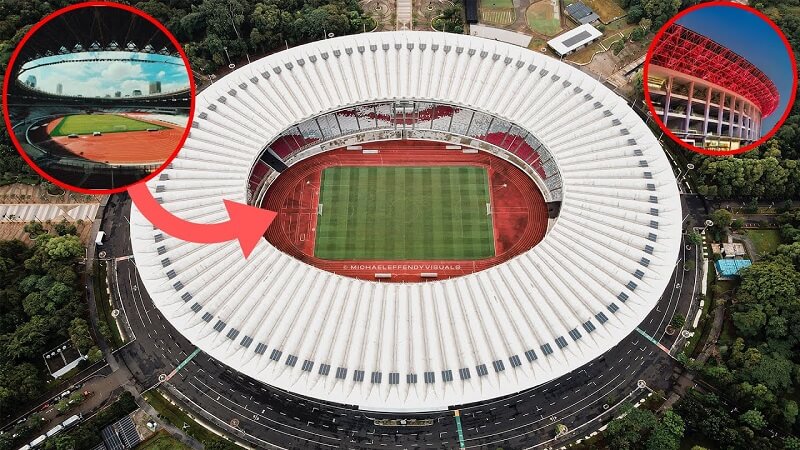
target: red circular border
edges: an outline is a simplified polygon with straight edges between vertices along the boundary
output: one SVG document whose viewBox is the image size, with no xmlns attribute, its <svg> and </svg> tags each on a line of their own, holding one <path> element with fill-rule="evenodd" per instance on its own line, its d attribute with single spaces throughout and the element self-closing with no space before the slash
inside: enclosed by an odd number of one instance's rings
<svg viewBox="0 0 800 450">
<path fill-rule="evenodd" d="M 646 103 L 650 113 L 656 123 L 662 131 L 678 144 L 687 149 L 697 153 L 714 156 L 721 156 L 739 154 L 752 150 L 764 143 L 773 136 L 789 116 L 795 100 L 798 83 L 798 73 L 796 61 L 790 44 L 782 31 L 769 17 L 755 9 L 741 4 L 725 1 L 714 1 L 693 6 L 679 13 L 663 25 L 656 34 L 646 54 L 643 71 L 643 89 Z M 751 13 L 760 18 L 772 28 L 784 43 L 792 67 L 793 77 L 793 83 L 789 101 L 782 116 L 770 132 L 757 141 L 739 149 L 723 151 L 709 150 L 691 145 L 685 142 L 667 128 L 655 110 L 651 100 L 647 81 L 649 69 L 649 64 L 656 46 L 668 27 L 685 15 L 699 9 L 718 6 L 738 8 Z"/>
<path fill-rule="evenodd" d="M 178 41 L 164 25 L 143 11 L 128 5 L 104 1 L 89 1 L 68 6 L 55 11 L 44 18 L 33 26 L 25 35 L 15 49 L 9 61 L 3 83 L 2 94 L 2 108 L 7 131 L 15 147 L 24 160 L 41 176 L 51 182 L 65 189 L 85 194 L 100 195 L 108 195 L 126 191 L 129 186 L 152 179 L 167 167 L 177 155 L 184 144 L 190 131 L 190 123 L 194 116 L 196 88 L 190 64 L 187 56 Z M 9 117 L 7 95 L 13 67 L 20 52 L 28 40 L 45 24 L 59 16 L 70 11 L 89 7 L 110 7 L 124 10 L 141 17 L 155 25 L 173 44 L 182 58 L 188 74 L 190 89 L 190 102 L 189 117 L 183 134 L 178 144 L 172 154 L 156 171 L 136 182 L 122 187 L 110 189 L 89 189 L 81 188 L 67 184 L 53 177 L 38 167 L 22 148 L 14 133 Z"/>
</svg>

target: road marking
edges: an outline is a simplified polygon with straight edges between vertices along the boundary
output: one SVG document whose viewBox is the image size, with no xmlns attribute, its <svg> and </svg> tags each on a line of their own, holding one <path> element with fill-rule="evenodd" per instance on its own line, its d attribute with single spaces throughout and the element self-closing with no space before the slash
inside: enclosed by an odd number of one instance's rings
<svg viewBox="0 0 800 450">
<path fill-rule="evenodd" d="M 642 330 L 640 328 L 636 327 L 636 331 L 638 332 L 649 341 L 655 345 L 661 350 L 671 356 L 669 350 L 654 338 Z"/>
<path fill-rule="evenodd" d="M 198 348 L 194 348 L 196 349 L 185 359 L 171 372 L 167 376 L 166 381 L 169 381 L 176 373 L 182 369 L 196 356 L 202 351 Z"/>
<path fill-rule="evenodd" d="M 455 409 L 454 414 L 455 420 L 457 428 L 459 443 L 460 448 L 465 448 L 464 438 L 460 416 L 460 411 Z"/>
</svg>

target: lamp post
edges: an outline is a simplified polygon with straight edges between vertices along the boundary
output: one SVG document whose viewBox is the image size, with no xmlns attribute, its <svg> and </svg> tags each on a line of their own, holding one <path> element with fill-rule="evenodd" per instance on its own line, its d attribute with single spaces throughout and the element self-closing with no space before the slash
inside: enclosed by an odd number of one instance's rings
<svg viewBox="0 0 800 450">
<path fill-rule="evenodd" d="M 689 162 L 686 166 L 686 172 L 682 169 L 680 169 L 678 174 L 676 177 L 679 188 L 681 183 L 686 176 L 690 170 L 694 169 L 694 164 L 690 163 Z"/>
<path fill-rule="evenodd" d="M 235 68 L 235 64 L 233 64 L 230 58 L 227 48 L 227 46 L 224 46 L 223 49 L 229 62 L 229 66 L 228 64 L 229 69 L 231 69 Z"/>
<path fill-rule="evenodd" d="M 242 41 L 241 35 L 239 33 L 235 23 L 235 17 L 233 11 L 233 5 L 230 3 L 228 3 L 228 9 L 231 19 L 232 27 L 239 41 Z M 245 50 L 245 53 L 248 64 L 251 62 L 249 57 L 249 53 L 247 51 L 247 45 L 243 42 Z"/>
</svg>

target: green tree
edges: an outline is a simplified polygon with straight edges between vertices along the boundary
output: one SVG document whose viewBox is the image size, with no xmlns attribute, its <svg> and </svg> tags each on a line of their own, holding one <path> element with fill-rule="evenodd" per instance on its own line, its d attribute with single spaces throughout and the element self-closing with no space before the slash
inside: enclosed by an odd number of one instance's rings
<svg viewBox="0 0 800 450">
<path fill-rule="evenodd" d="M 664 24 L 672 17 L 676 15 L 681 5 L 681 0 L 642 0 L 641 3 L 646 17 L 651 19 L 654 26 L 657 28 Z"/>
<path fill-rule="evenodd" d="M 46 242 L 44 249 L 49 257 L 58 260 L 73 260 L 84 255 L 84 248 L 77 236 L 73 235 L 66 235 L 53 237 Z"/>
<path fill-rule="evenodd" d="M 84 399 L 82 392 L 76 390 L 69 395 L 68 400 L 70 404 L 75 405 L 82 403 Z"/>
<path fill-rule="evenodd" d="M 630 37 L 631 41 L 635 42 L 639 42 L 643 40 L 646 36 L 647 32 L 642 28 L 638 27 L 634 28 L 630 35 Z M 645 20 L 647 19 L 642 19 Z"/>
<path fill-rule="evenodd" d="M 788 436 L 783 439 L 784 450 L 800 450 L 800 437 Z"/>
<path fill-rule="evenodd" d="M 686 238 L 687 242 L 693 245 L 698 246 L 702 245 L 702 235 L 698 232 L 693 229 L 687 233 L 687 237 Z"/>
<path fill-rule="evenodd" d="M 781 413 L 783 421 L 787 428 L 792 426 L 796 423 L 798 414 L 798 403 L 793 400 L 787 400 L 783 406 Z"/>
<path fill-rule="evenodd" d="M 681 314 L 680 313 L 676 313 L 672 318 L 671 323 L 670 323 L 674 328 L 678 329 L 682 328 L 686 321 L 685 317 Z"/>
<path fill-rule="evenodd" d="M 35 221 L 32 221 L 24 226 L 24 231 L 28 234 L 31 239 L 33 239 L 45 232 L 43 225 L 39 222 Z"/>
<path fill-rule="evenodd" d="M 714 227 L 722 231 L 724 231 L 730 227 L 732 220 L 732 216 L 730 212 L 724 209 L 718 209 L 711 213 L 710 218 L 714 223 Z"/>
<path fill-rule="evenodd" d="M 618 40 L 611 44 L 610 49 L 611 49 L 613 54 L 615 55 L 619 55 L 623 50 L 625 46 L 625 44 L 624 40 Z"/>
<path fill-rule="evenodd" d="M 77 227 L 73 224 L 69 223 L 65 220 L 60 221 L 62 222 L 57 223 L 54 227 L 54 229 L 58 235 L 62 236 L 70 234 L 75 235 L 77 234 Z"/>
<path fill-rule="evenodd" d="M 55 450 L 75 450 L 77 447 L 77 442 L 75 438 L 68 434 L 63 434 L 55 437 Z"/>
<path fill-rule="evenodd" d="M 792 384 L 792 375 L 796 366 L 790 360 L 776 353 L 767 355 L 763 355 L 758 363 L 751 367 L 746 367 L 743 371 L 741 375 L 752 382 L 762 384 L 768 388 L 771 392 L 783 392 L 791 388 Z"/>
<path fill-rule="evenodd" d="M 745 311 L 735 312 L 732 315 L 733 322 L 738 332 L 747 337 L 752 337 L 757 335 L 761 332 L 767 321 L 767 317 L 760 305 L 755 305 L 755 306 Z"/>
<path fill-rule="evenodd" d="M 90 363 L 94 363 L 99 361 L 103 359 L 103 354 L 101 350 L 96 346 L 90 348 L 87 354 L 87 358 Z"/>
<path fill-rule="evenodd" d="M 58 412 L 62 414 L 68 411 L 71 407 L 71 406 L 68 399 L 66 398 L 62 398 L 56 403 L 55 407 Z"/>
<path fill-rule="evenodd" d="M 747 426 L 756 431 L 763 429 L 767 424 L 766 420 L 761 412 L 757 410 L 752 409 L 745 412 L 739 416 L 739 421 L 743 424 Z"/>
<path fill-rule="evenodd" d="M 24 359 L 34 359 L 39 358 L 44 351 L 50 334 L 50 325 L 47 319 L 42 316 L 33 316 L 30 321 L 20 326 L 4 343 L 2 350 L 6 357 L 13 360 Z"/>
<path fill-rule="evenodd" d="M 655 428 L 658 422 L 657 418 L 651 411 L 638 408 L 633 408 L 631 404 L 626 404 L 621 407 L 621 412 L 625 416 L 610 422 L 605 432 L 605 438 L 611 448 L 622 450 L 631 450 L 639 447 L 641 443 L 645 442 L 651 430 Z"/>
<path fill-rule="evenodd" d="M 91 336 L 88 322 L 82 318 L 75 318 L 70 323 L 68 332 L 71 340 L 74 345 L 82 354 L 86 355 L 90 349 L 95 344 Z"/>
<path fill-rule="evenodd" d="M 19 364 L 10 364 L 6 363 L 0 363 L 0 410 L 5 411 L 12 411 L 16 402 L 25 402 L 40 394 L 44 384 L 39 371 L 33 364 L 27 362 Z"/>
</svg>

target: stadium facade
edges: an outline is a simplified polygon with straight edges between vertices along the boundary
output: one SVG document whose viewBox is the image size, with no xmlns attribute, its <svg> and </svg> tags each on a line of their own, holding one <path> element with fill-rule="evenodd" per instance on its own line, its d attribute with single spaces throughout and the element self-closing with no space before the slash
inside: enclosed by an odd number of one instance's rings
<svg viewBox="0 0 800 450">
<path fill-rule="evenodd" d="M 724 46 L 701 34 L 679 25 L 673 24 L 667 28 L 654 49 L 648 67 L 647 87 L 652 104 L 658 117 L 670 131 L 686 142 L 701 148 L 724 150 L 734 150 L 758 140 L 763 134 L 762 124 L 763 118 L 773 113 L 778 106 L 779 96 L 776 86 L 764 73 L 743 57 Z"/>
<path fill-rule="evenodd" d="M 296 259 L 262 240 L 246 261 L 235 242 L 201 245 L 169 237 L 148 222 L 134 206 L 130 222 L 133 251 L 145 287 L 164 316 L 195 345 L 224 364 L 255 379 L 298 394 L 370 410 L 423 411 L 491 399 L 539 385 L 579 367 L 615 346 L 643 320 L 668 286 L 681 243 L 681 205 L 673 171 L 656 138 L 626 102 L 591 77 L 552 58 L 501 42 L 461 35 L 421 32 L 384 32 L 341 37 L 312 43 L 274 54 L 237 69 L 200 93 L 190 134 L 180 154 L 159 177 L 147 183 L 160 203 L 175 215 L 194 222 L 211 223 L 227 220 L 222 199 L 254 204 L 285 168 L 336 149 L 377 141 L 408 140 L 435 141 L 499 156 L 529 175 L 549 203 L 560 203 L 560 212 L 549 220 L 545 237 L 535 247 L 501 264 L 459 277 L 420 283 L 382 283 L 338 275 Z"/>
</svg>

